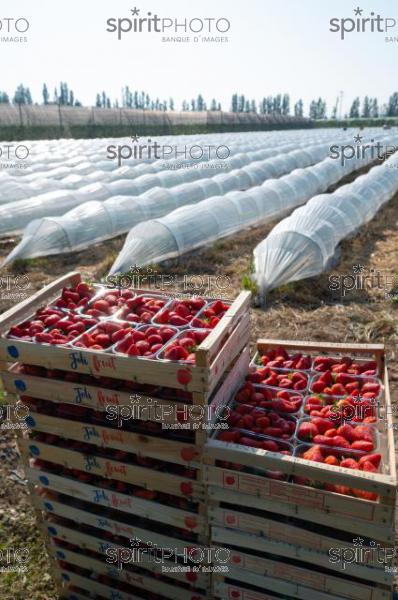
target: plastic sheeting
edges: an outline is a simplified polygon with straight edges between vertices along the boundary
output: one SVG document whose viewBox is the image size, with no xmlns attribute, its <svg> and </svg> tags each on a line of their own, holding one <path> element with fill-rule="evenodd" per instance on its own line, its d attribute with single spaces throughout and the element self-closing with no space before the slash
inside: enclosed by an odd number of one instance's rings
<svg viewBox="0 0 398 600">
<path fill-rule="evenodd" d="M 335 259 L 338 246 L 342 239 L 353 234 L 363 225 L 372 219 L 378 211 L 398 190 L 398 154 L 393 154 L 384 164 L 373 167 L 367 174 L 359 176 L 354 182 L 343 186 L 331 194 L 323 194 L 313 197 L 306 205 L 295 210 L 290 216 L 278 223 L 268 236 L 254 250 L 255 279 L 260 295 L 263 299 L 267 291 L 287 283 L 318 275 L 329 267 Z"/>
<path fill-rule="evenodd" d="M 244 190 L 259 184 L 272 177 L 278 177 L 298 167 L 304 167 L 322 160 L 328 154 L 328 145 L 323 144 L 309 147 L 305 150 L 295 150 L 284 155 L 252 163 L 227 173 L 220 173 L 211 178 L 179 185 L 166 189 L 162 187 L 155 187 L 140 196 L 115 196 L 103 202 L 87 202 L 73 209 L 60 217 L 49 217 L 35 220 L 28 225 L 21 241 L 5 260 L 3 266 L 18 258 L 32 258 L 45 255 L 64 253 L 82 249 L 99 242 L 124 233 L 140 222 L 164 215 L 183 205 L 196 203 L 215 195 L 222 195 L 234 190 Z M 306 183 L 295 177 L 297 189 L 311 189 L 310 182 Z M 182 174 L 165 172 L 158 176 L 164 178 L 168 174 L 179 179 Z"/>
<path fill-rule="evenodd" d="M 115 195 L 122 195 L 137 196 L 154 187 L 171 187 L 181 183 L 206 178 L 215 174 L 219 160 L 215 159 L 206 163 L 199 168 L 193 168 L 176 170 L 161 168 L 152 173 L 142 174 L 134 179 L 118 179 L 107 182 L 102 181 L 84 186 L 76 190 L 61 190 L 49 192 L 18 201 L 6 203 L 0 207 L 0 235 L 7 235 L 21 231 L 32 220 L 47 216 L 58 216 L 85 202 L 96 200 L 101 202 Z M 265 149 L 233 155 L 227 160 L 223 170 L 230 170 L 270 156 L 270 151 L 274 156 L 281 152 L 286 152 L 290 146 L 278 146 L 274 149 Z M 135 170 L 146 165 L 137 165 Z M 314 135 L 315 140 L 320 136 Z M 158 161 L 163 165 L 165 161 Z"/>
<path fill-rule="evenodd" d="M 350 161 L 343 167 L 331 158 L 327 158 L 314 166 L 296 169 L 280 179 L 267 180 L 263 185 L 254 187 L 244 192 L 232 191 L 223 196 L 218 196 L 207 199 L 194 206 L 184 206 L 159 219 L 147 221 L 134 227 L 127 236 L 124 246 L 111 269 L 110 274 L 128 271 L 132 265 L 142 266 L 172 258 L 250 226 L 262 224 L 270 221 L 296 206 L 305 202 L 315 194 L 326 190 L 331 185 L 353 170 L 363 167 L 363 161 Z"/>
<path fill-rule="evenodd" d="M 90 183 L 114 181 L 123 178 L 133 179 L 145 174 L 154 173 L 164 170 L 166 163 L 168 169 L 180 167 L 194 162 L 190 156 L 174 158 L 167 155 L 164 159 L 147 158 L 145 152 L 139 160 L 133 158 L 125 159 L 121 167 L 117 168 L 117 161 L 105 160 L 107 146 L 111 143 L 115 145 L 132 144 L 130 140 L 101 140 L 101 147 L 87 147 L 86 154 L 69 157 L 64 153 L 56 158 L 43 146 L 41 151 L 36 147 L 35 152 L 28 162 L 32 162 L 27 173 L 22 176 L 23 170 L 17 171 L 19 175 L 2 177 L 2 184 L 0 188 L 0 204 L 28 198 L 51 191 L 58 190 L 76 189 Z M 160 144 L 179 149 L 199 147 L 204 149 L 210 147 L 214 148 L 227 145 L 232 156 L 244 152 L 252 152 L 265 149 L 266 153 L 262 158 L 275 155 L 278 151 L 289 150 L 320 142 L 330 136 L 330 132 L 309 131 L 302 135 L 279 136 L 275 133 L 256 137 L 255 133 L 249 137 L 231 136 L 231 134 L 221 134 L 199 138 L 195 136 L 176 136 L 172 138 L 160 138 L 155 140 Z M 196 164 L 206 161 L 206 149 L 201 160 L 195 159 Z"/>
</svg>

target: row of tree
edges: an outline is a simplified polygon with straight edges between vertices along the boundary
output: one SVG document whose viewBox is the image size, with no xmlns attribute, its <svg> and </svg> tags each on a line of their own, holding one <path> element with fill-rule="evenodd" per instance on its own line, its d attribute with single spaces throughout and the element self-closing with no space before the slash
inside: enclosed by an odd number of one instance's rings
<svg viewBox="0 0 398 600">
<path fill-rule="evenodd" d="M 233 93 L 231 100 L 230 110 L 235 113 L 250 112 L 265 114 L 275 114 L 287 116 L 291 114 L 291 106 L 289 93 L 265 96 L 258 102 L 254 99 L 246 98 L 244 94 Z M 352 118 L 376 118 L 380 116 L 398 117 L 398 92 L 394 92 L 390 97 L 387 103 L 379 109 L 378 99 L 366 95 L 361 103 L 359 96 L 354 99 L 349 110 L 344 116 Z M 175 111 L 175 103 L 172 97 L 168 99 L 151 98 L 149 94 L 143 91 L 130 90 L 129 86 L 122 87 L 121 103 L 122 107 L 146 110 Z M 67 82 L 61 82 L 59 87 L 55 87 L 51 98 L 47 85 L 43 84 L 42 93 L 42 104 L 46 105 L 51 104 L 74 106 L 82 106 L 81 102 L 75 98 L 73 90 L 69 88 Z M 182 111 L 222 111 L 221 103 L 214 98 L 207 104 L 202 95 L 198 94 L 196 98 L 189 100 L 183 100 L 181 107 Z M 310 102 L 308 115 L 312 119 L 318 120 L 327 118 L 328 114 L 325 100 L 320 97 Z M 29 87 L 19 84 L 12 98 L 12 104 L 33 104 L 32 96 Z M 119 100 L 112 101 L 104 90 L 96 95 L 95 106 L 105 108 L 119 107 Z M 301 98 L 294 104 L 292 113 L 296 117 L 304 117 L 304 105 Z M 336 100 L 329 116 L 333 119 L 339 118 L 341 111 L 341 97 Z M 0 91 L 0 103 L 10 103 L 10 98 L 8 94 Z"/>
</svg>

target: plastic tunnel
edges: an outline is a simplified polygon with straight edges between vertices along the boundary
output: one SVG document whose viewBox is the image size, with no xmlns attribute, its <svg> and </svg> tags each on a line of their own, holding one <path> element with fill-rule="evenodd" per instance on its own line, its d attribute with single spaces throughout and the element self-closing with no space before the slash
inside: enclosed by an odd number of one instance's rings
<svg viewBox="0 0 398 600">
<path fill-rule="evenodd" d="M 331 194 L 323 194 L 315 196 L 304 206 L 297 209 L 288 217 L 278 223 L 267 237 L 254 249 L 255 280 L 263 298 L 267 291 L 287 283 L 318 275 L 329 267 L 336 257 L 336 251 L 341 240 L 353 234 L 363 225 L 372 219 L 378 211 L 398 190 L 398 155 L 394 154 L 382 164 L 374 167 L 366 174 L 359 177 L 353 182 L 343 186 Z"/>
</svg>

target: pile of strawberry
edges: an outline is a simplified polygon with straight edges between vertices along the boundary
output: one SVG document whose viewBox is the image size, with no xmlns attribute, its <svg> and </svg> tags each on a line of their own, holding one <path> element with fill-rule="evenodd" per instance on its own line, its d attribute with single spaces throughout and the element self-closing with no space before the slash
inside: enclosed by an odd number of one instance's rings
<svg viewBox="0 0 398 600">
<path fill-rule="evenodd" d="M 277 347 L 279 348 L 267 350 L 263 355 L 258 355 L 256 360 L 257 364 L 270 367 L 271 368 L 278 368 L 298 370 L 310 370 L 312 360 L 310 355 L 305 355 L 302 353 L 289 354 L 282 346 Z"/>
<path fill-rule="evenodd" d="M 313 394 L 307 397 L 305 403 L 304 412 L 312 417 L 318 417 L 331 419 L 334 422 L 350 421 L 360 423 L 373 423 L 377 422 L 377 417 L 376 394 L 373 392 L 365 392 L 364 397 L 347 395 L 341 398 L 337 398 L 329 395 L 317 394 Z"/>
<path fill-rule="evenodd" d="M 71 310 L 76 310 L 86 306 L 89 301 L 94 297 L 96 292 L 94 287 L 85 282 L 80 282 L 75 287 L 63 288 L 60 298 L 54 302 L 56 307 Z"/>
<path fill-rule="evenodd" d="M 175 300 L 157 315 L 154 322 L 161 324 L 169 324 L 178 327 L 185 327 L 189 325 L 197 313 L 204 307 L 206 303 L 204 299 L 199 297 L 194 297 L 186 299 Z"/>
<path fill-rule="evenodd" d="M 297 436 L 300 440 L 313 443 L 319 445 L 354 450 L 359 452 L 368 453 L 373 452 L 377 445 L 376 434 L 372 426 L 360 425 L 353 426 L 347 423 L 341 425 L 337 424 L 330 420 L 317 417 L 310 417 L 310 419 L 301 422 L 298 427 Z"/>
<path fill-rule="evenodd" d="M 356 360 L 347 356 L 339 358 L 324 356 L 316 356 L 313 362 L 312 368 L 314 371 L 321 372 L 330 371 L 333 373 L 346 373 L 352 375 L 373 376 L 377 376 L 377 366 L 376 361 L 372 360 L 367 361 L 365 360 Z"/>
<path fill-rule="evenodd" d="M 143 295 L 129 298 L 123 302 L 121 311 L 118 317 L 127 321 L 135 323 L 147 324 L 150 323 L 155 316 L 165 305 L 168 301 L 168 299 L 163 297 L 156 297 Z"/>
<path fill-rule="evenodd" d="M 297 422 L 294 417 L 283 416 L 272 410 L 265 410 L 249 404 L 237 404 L 230 412 L 227 418 L 228 427 L 246 430 L 258 434 L 269 436 L 280 439 L 288 440 L 292 438 L 296 430 Z M 232 433 L 236 434 L 236 431 L 223 432 L 226 434 Z"/>
<path fill-rule="evenodd" d="M 207 328 L 212 329 L 218 324 L 220 320 L 228 310 L 231 307 L 220 300 L 217 300 L 206 307 L 203 311 L 199 316 L 193 318 L 191 326 L 197 328 Z"/>
<path fill-rule="evenodd" d="M 29 341 L 54 345 L 62 345 L 67 344 L 98 323 L 96 318 L 85 318 L 76 314 L 72 314 L 66 315 L 62 310 L 47 307 L 38 310 L 32 320 L 26 321 L 19 325 L 11 327 L 7 335 L 9 337 Z"/>
<path fill-rule="evenodd" d="M 308 383 L 308 374 L 299 371 L 289 370 L 282 370 L 266 366 L 258 369 L 248 374 L 247 380 L 255 383 L 269 386 L 298 391 L 303 391 L 307 389 Z"/>
<path fill-rule="evenodd" d="M 134 298 L 135 294 L 130 290 L 119 290 L 115 289 L 104 293 L 100 293 L 98 297 L 95 298 L 82 309 L 85 315 L 87 315 L 99 318 L 105 318 L 116 314 L 126 303 Z"/>
<path fill-rule="evenodd" d="M 7 337 L 16 338 L 27 341 L 33 341 L 36 335 L 44 332 L 44 330 L 57 324 L 66 314 L 61 310 L 55 308 L 47 307 L 37 310 L 33 318 L 11 327 L 7 334 Z"/>
<path fill-rule="evenodd" d="M 126 323 L 120 322 L 120 323 L 109 321 L 105 321 L 96 325 L 96 327 L 90 331 L 86 332 L 73 343 L 74 347 L 89 348 L 93 350 L 106 350 L 119 341 L 125 338 L 129 333 L 133 331 L 133 328 Z"/>
<path fill-rule="evenodd" d="M 312 445 L 299 454 L 300 457 L 308 460 L 340 467 L 372 473 L 377 473 L 381 462 L 381 454 L 377 453 L 360 455 L 356 454 L 351 456 L 347 456 L 347 452 L 342 452 L 334 448 L 330 448 L 319 445 Z M 324 489 L 346 495 L 350 495 L 367 500 L 376 501 L 378 497 L 377 494 L 359 489 L 353 489 L 346 486 L 331 484 L 324 484 Z M 310 484 L 305 478 L 295 477 L 295 482 L 304 485 Z"/>
<path fill-rule="evenodd" d="M 345 373 L 333 373 L 330 371 L 325 371 L 320 375 L 315 377 L 312 382 L 310 387 L 310 391 L 316 394 L 330 395 L 334 396 L 343 397 L 349 395 L 353 397 L 361 396 L 361 398 L 366 398 L 373 399 L 377 398 L 381 390 L 379 382 L 375 378 L 349 375 Z"/>
<path fill-rule="evenodd" d="M 149 325 L 135 330 L 131 330 L 119 343 L 115 348 L 115 351 L 130 356 L 138 356 L 153 357 L 176 333 L 176 329 L 169 327 L 159 327 Z"/>
<path fill-rule="evenodd" d="M 175 361 L 181 361 L 194 364 L 196 360 L 196 356 L 195 353 L 197 348 L 209 334 L 209 330 L 198 330 L 190 329 L 179 333 L 165 348 L 160 355 L 160 358 Z"/>
<path fill-rule="evenodd" d="M 235 397 L 236 403 L 248 404 L 256 407 L 273 410 L 282 413 L 297 413 L 300 409 L 303 402 L 303 398 L 300 394 L 287 390 L 278 390 L 256 385 L 250 382 L 246 382 L 239 390 Z"/>
</svg>

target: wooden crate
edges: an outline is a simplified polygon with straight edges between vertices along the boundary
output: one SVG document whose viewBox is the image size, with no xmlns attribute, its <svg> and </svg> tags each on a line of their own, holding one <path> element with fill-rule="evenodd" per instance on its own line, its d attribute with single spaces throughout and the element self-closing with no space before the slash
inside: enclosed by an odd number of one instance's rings
<svg viewBox="0 0 398 600">
<path fill-rule="evenodd" d="M 260 540 L 263 545 L 265 552 L 290 558 L 296 558 L 301 561 L 327 568 L 341 573 L 341 566 L 330 561 L 329 552 L 330 548 L 341 548 L 356 549 L 353 541 L 354 533 L 349 537 L 339 530 L 324 527 L 292 518 L 286 519 L 275 514 L 257 510 L 253 510 L 219 501 L 210 501 L 208 509 L 209 520 L 213 533 L 225 528 L 239 535 L 249 535 L 250 539 Z M 345 571 L 348 575 L 391 586 L 392 575 L 386 572 L 383 565 L 371 564 L 370 560 L 365 560 L 363 564 L 347 564 Z"/>
<path fill-rule="evenodd" d="M 76 586 L 84 590 L 99 594 L 105 598 L 117 598 L 117 600 L 142 600 L 142 596 L 136 595 L 122 591 L 116 590 L 106 585 L 100 583 L 92 579 L 78 575 L 72 571 L 67 569 L 62 569 L 62 576 L 69 586 L 71 585 Z M 207 596 L 195 590 L 191 592 L 184 590 L 185 596 L 175 596 L 175 598 L 180 598 L 184 600 L 206 600 Z M 156 586 L 153 588 L 155 592 L 159 591 L 159 600 L 171 597 L 161 594 L 163 583 L 158 582 Z"/>
<path fill-rule="evenodd" d="M 372 569 L 355 565 L 354 568 L 338 572 L 330 572 L 330 565 L 319 565 L 316 560 L 311 565 L 303 565 L 301 554 L 295 555 L 295 547 L 288 544 L 270 544 L 268 540 L 260 537 L 223 528 L 213 527 L 211 537 L 212 543 L 231 550 L 230 561 L 237 569 L 247 571 L 268 578 L 286 581 L 297 586 L 297 592 L 292 595 L 298 598 L 306 598 L 305 593 L 300 589 L 302 586 L 325 593 L 335 594 L 340 597 L 355 600 L 391 600 L 392 590 L 392 578 L 390 575 L 388 583 L 375 583 L 373 578 Z"/>
<path fill-rule="evenodd" d="M 283 600 L 289 600 L 295 598 L 302 600 L 343 600 L 344 597 L 332 591 L 329 593 L 312 589 L 306 586 L 256 574 L 242 569 L 230 567 L 228 577 L 214 576 L 213 587 L 213 591 L 214 597 L 224 600 Z M 277 598 L 273 594 L 278 594 Z M 391 599 L 391 593 L 389 597 Z"/>
<path fill-rule="evenodd" d="M 51 553 L 55 559 L 75 566 L 84 568 L 100 575 L 106 575 L 118 581 L 130 584 L 135 587 L 143 590 L 158 594 L 171 600 L 184 600 L 196 591 L 170 584 L 166 581 L 129 570 L 123 569 L 119 570 L 114 568 L 107 563 L 98 559 L 65 549 L 59 549 L 55 546 L 52 546 Z M 61 573 L 65 572 L 61 565 Z"/>
<path fill-rule="evenodd" d="M 57 545 L 57 540 L 76 546 L 81 549 L 87 549 L 102 555 L 109 549 L 121 550 L 126 547 L 114 542 L 110 543 L 109 539 L 101 538 L 96 535 L 84 533 L 72 527 L 59 524 L 51 515 L 47 515 L 47 517 L 44 521 L 44 525 L 48 529 L 48 533 L 57 547 L 64 550 L 63 546 Z M 189 585 L 191 577 L 188 573 L 181 571 L 170 571 L 167 576 L 172 579 Z M 210 579 L 209 574 L 199 571 L 194 585 L 200 589 L 207 589 L 210 583 Z M 162 575 L 162 565 L 156 562 L 146 562 L 144 568 L 149 574 Z"/>
<path fill-rule="evenodd" d="M 315 462 L 236 444 L 221 442 L 214 438 L 208 441 L 204 450 L 204 460 L 208 465 L 204 472 L 209 488 L 209 496 L 216 500 L 223 501 L 248 508 L 252 507 L 302 519 L 354 533 L 360 532 L 379 541 L 391 542 L 394 537 L 394 518 L 397 480 L 389 388 L 387 368 L 381 374 L 384 386 L 384 404 L 382 410 L 386 423 L 386 435 L 382 436 L 384 465 L 385 472 L 381 474 L 358 472 Z M 289 476 L 299 476 L 315 481 L 342 485 L 379 494 L 379 499 L 375 502 L 293 483 L 289 481 L 277 481 L 264 476 L 215 466 L 217 460 L 243 465 L 249 468 L 277 470 Z M 292 350 L 312 350 L 318 353 L 329 351 L 333 353 L 348 352 L 377 356 L 380 365 L 384 364 L 383 346 L 379 344 L 352 344 L 348 345 L 266 340 L 260 340 L 257 347 L 262 350 L 281 345 Z"/>
<path fill-rule="evenodd" d="M 215 598 L 222 600 L 281 600 L 281 596 L 276 597 L 276 596 L 269 594 L 260 590 L 256 590 L 245 586 L 242 582 L 234 583 L 226 578 L 219 577 L 215 577 L 214 580 L 213 593 Z M 283 596 L 283 600 L 285 600 L 287 596 Z"/>
<path fill-rule="evenodd" d="M 115 354 L 90 350 L 46 345 L 4 338 L 10 327 L 28 318 L 40 307 L 59 296 L 63 287 L 76 285 L 81 279 L 80 273 L 69 273 L 47 286 L 31 297 L 3 314 L 0 318 L 0 361 L 8 363 L 18 361 L 22 363 L 41 366 L 52 369 L 58 369 L 90 374 L 96 377 L 115 377 L 139 383 L 153 384 L 195 392 L 210 393 L 220 380 L 224 372 L 247 344 L 249 340 L 249 309 L 251 293 L 241 292 L 224 316 L 196 351 L 196 365 L 190 365 L 171 361 L 151 360 L 141 358 L 120 356 Z M 139 293 L 149 293 L 148 290 L 133 290 Z M 162 295 L 151 291 L 151 295 Z"/>
<path fill-rule="evenodd" d="M 165 472 L 161 472 L 151 469 L 104 458 L 91 454 L 87 455 L 77 451 L 59 447 L 34 440 L 20 439 L 19 448 L 25 457 L 38 458 L 61 465 L 68 468 L 81 470 L 94 475 L 99 475 L 105 478 L 126 482 L 144 488 L 159 491 L 199 501 L 204 498 L 204 488 L 201 482 Z"/>
<path fill-rule="evenodd" d="M 171 546 L 182 553 L 186 547 L 194 543 L 196 548 L 204 548 L 201 544 L 190 540 L 186 540 L 172 536 L 173 531 L 170 529 L 170 536 L 158 533 L 154 531 L 142 528 L 108 516 L 99 515 L 87 509 L 81 509 L 70 506 L 62 500 L 54 500 L 45 496 L 41 497 L 34 495 L 32 499 L 33 506 L 38 509 L 72 521 L 77 524 L 85 525 L 109 532 L 117 536 L 121 536 L 130 539 L 136 538 L 140 540 L 144 543 L 155 545 L 161 548 L 168 548 Z"/>
<path fill-rule="evenodd" d="M 128 393 L 99 387 L 82 385 L 60 380 L 28 375 L 18 372 L 18 365 L 13 365 L 2 374 L 4 389 L 12 395 L 19 394 L 46 400 L 57 403 L 67 403 L 102 411 L 109 407 L 116 407 L 120 413 L 126 406 L 128 410 L 127 415 L 140 416 L 142 420 L 171 424 L 176 426 L 180 424 L 193 434 L 191 442 L 175 441 L 168 436 L 170 429 L 164 428 L 163 437 L 130 432 L 120 429 L 105 427 L 112 422 L 106 419 L 110 413 L 103 412 L 103 425 L 71 420 L 40 413 L 31 413 L 31 417 L 25 421 L 32 430 L 54 434 L 64 437 L 66 432 L 69 439 L 88 442 L 100 446 L 122 450 L 183 465 L 201 462 L 200 448 L 206 440 L 213 424 L 217 421 L 217 410 L 228 402 L 231 395 L 231 391 L 246 374 L 249 360 L 249 351 L 245 346 L 210 396 L 199 393 L 194 393 L 196 406 L 155 397 L 141 396 L 134 400 L 134 409 L 131 408 L 131 398 Z M 187 418 L 187 422 L 181 423 L 180 414 Z M 155 405 L 157 410 L 152 410 Z"/>
<path fill-rule="evenodd" d="M 193 512 L 166 505 L 156 501 L 145 500 L 140 498 L 85 483 L 51 473 L 44 470 L 25 466 L 25 476 L 32 485 L 45 489 L 70 496 L 91 503 L 98 506 L 105 507 L 141 517 L 145 519 L 156 521 L 161 519 L 162 523 L 175 527 L 185 528 L 202 535 L 206 532 L 207 522 L 206 515 L 201 512 Z"/>
</svg>

